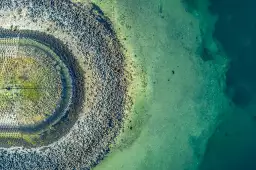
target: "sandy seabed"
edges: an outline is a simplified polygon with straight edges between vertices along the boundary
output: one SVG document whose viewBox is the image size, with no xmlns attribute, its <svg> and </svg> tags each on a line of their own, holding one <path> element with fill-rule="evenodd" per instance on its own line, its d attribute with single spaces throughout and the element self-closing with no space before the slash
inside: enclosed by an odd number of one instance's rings
<svg viewBox="0 0 256 170">
<path fill-rule="evenodd" d="M 134 75 L 139 80 L 134 82 L 134 88 L 130 89 L 133 93 L 134 105 L 133 112 L 130 112 L 131 120 L 127 120 L 127 127 L 123 134 L 119 136 L 121 142 L 114 146 L 111 153 L 94 169 L 124 170 L 128 169 L 151 170 L 165 170 L 169 169 L 176 170 L 190 170 L 197 169 L 203 157 L 208 140 L 217 126 L 220 120 L 223 118 L 225 110 L 229 109 L 228 101 L 223 93 L 227 63 L 225 55 L 221 53 L 217 44 L 212 38 L 213 27 L 216 19 L 206 11 L 207 4 L 202 4 L 205 14 L 200 14 L 195 11 L 194 15 L 186 11 L 183 4 L 178 0 L 169 0 L 149 1 L 139 0 L 135 1 L 115 0 L 102 1 L 94 0 L 92 1 L 98 4 L 113 23 L 120 40 L 127 50 L 126 60 L 134 60 L 136 64 L 133 69 L 139 73 Z M 216 60 L 211 61 L 203 61 L 198 50 L 204 40 L 207 46 Z M 207 34 L 201 34 L 202 29 Z"/>
</svg>

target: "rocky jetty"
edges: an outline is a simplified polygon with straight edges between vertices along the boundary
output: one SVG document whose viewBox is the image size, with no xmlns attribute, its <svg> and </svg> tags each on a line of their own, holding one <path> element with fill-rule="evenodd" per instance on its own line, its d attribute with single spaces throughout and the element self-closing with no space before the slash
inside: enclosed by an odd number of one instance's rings
<svg viewBox="0 0 256 170">
<path fill-rule="evenodd" d="M 97 164 L 105 155 L 109 150 L 109 146 L 121 129 L 124 116 L 124 111 L 127 100 L 126 94 L 127 90 L 127 84 L 124 69 L 124 57 L 122 49 L 109 20 L 104 15 L 102 11 L 96 6 L 92 4 L 84 5 L 80 5 L 73 3 L 68 0 L 2 0 L 0 3 L 0 27 L 3 29 L 11 29 L 14 31 L 27 31 L 29 37 L 38 36 L 37 34 L 30 35 L 30 31 L 37 31 L 43 34 L 39 39 L 50 47 L 62 57 L 73 71 L 73 79 L 76 80 L 74 87 L 79 87 L 76 92 L 77 99 L 72 103 L 72 112 L 69 113 L 63 123 L 74 120 L 76 120 L 68 132 L 59 139 L 48 145 L 32 148 L 19 147 L 3 148 L 0 149 L 0 169 L 29 169 L 33 170 L 40 169 L 54 170 L 59 169 L 89 169 Z M 64 46 L 59 46 L 51 40 L 58 40 Z M 70 55 L 66 55 L 65 51 L 69 51 Z M 62 133 L 56 125 L 56 130 Z"/>
</svg>

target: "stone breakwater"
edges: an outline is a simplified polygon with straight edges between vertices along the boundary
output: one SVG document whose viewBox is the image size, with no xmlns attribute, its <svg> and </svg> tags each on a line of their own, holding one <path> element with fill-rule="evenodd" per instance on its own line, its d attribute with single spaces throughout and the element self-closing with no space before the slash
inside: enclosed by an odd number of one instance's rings
<svg viewBox="0 0 256 170">
<path fill-rule="evenodd" d="M 109 150 L 109 146 L 121 129 L 124 116 L 125 105 L 128 99 L 126 95 L 127 89 L 126 73 L 124 71 L 124 56 L 119 43 L 108 19 L 104 17 L 102 11 L 97 7 L 92 4 L 86 5 L 81 5 L 75 4 L 67 0 L 17 0 L 13 1 L 5 0 L 0 1 L 0 27 L 4 29 L 37 31 L 46 33 L 44 43 L 47 44 L 47 35 L 54 37 L 63 44 L 65 48 L 69 50 L 73 57 L 61 53 L 70 65 L 68 66 L 80 68 L 78 72 L 75 70 L 73 76 L 76 83 L 74 87 L 78 87 L 82 90 L 77 91 L 77 101 L 73 102 L 72 106 L 77 115 L 70 113 L 64 122 L 75 118 L 76 120 L 68 132 L 59 139 L 48 145 L 42 147 L 28 148 L 20 147 L 0 148 L 0 169 L 45 169 L 49 170 L 54 169 L 88 169 L 96 165 L 105 155 Z M 65 49 L 59 49 L 56 51 L 65 51 Z"/>
</svg>

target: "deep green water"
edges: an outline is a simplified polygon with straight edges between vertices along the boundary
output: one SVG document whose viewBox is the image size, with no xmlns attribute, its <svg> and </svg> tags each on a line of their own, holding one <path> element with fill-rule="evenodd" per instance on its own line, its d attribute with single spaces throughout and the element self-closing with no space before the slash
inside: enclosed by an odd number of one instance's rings
<svg viewBox="0 0 256 170">
<path fill-rule="evenodd" d="M 222 45 L 230 61 L 229 68 L 226 74 L 226 87 L 225 92 L 228 97 L 234 106 L 234 110 L 229 115 L 221 124 L 217 129 L 213 136 L 209 140 L 207 152 L 205 154 L 200 169 L 203 170 L 225 170 L 229 169 L 242 170 L 256 170 L 256 135 L 255 137 L 256 131 L 256 103 L 255 99 L 256 91 L 256 79 L 255 75 L 256 69 L 255 65 L 256 63 L 256 18 L 255 20 L 256 12 L 255 10 L 256 2 L 252 0 L 236 1 L 238 0 L 211 0 L 212 5 L 208 7 L 211 12 L 219 17 L 218 21 L 216 22 L 214 36 Z"/>
</svg>

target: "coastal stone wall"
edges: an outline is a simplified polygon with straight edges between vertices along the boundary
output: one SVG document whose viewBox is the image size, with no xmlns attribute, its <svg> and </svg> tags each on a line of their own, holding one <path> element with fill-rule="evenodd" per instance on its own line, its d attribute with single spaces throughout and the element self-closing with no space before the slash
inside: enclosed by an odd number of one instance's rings
<svg viewBox="0 0 256 170">
<path fill-rule="evenodd" d="M 65 121 L 77 119 L 70 131 L 61 138 L 50 144 L 42 147 L 30 148 L 22 148 L 18 147 L 6 148 L 0 148 L 0 169 L 87 169 L 97 164 L 105 155 L 109 150 L 109 146 L 122 128 L 122 122 L 125 116 L 124 109 L 128 99 L 126 95 L 127 84 L 124 69 L 124 56 L 122 53 L 122 48 L 117 39 L 108 19 L 104 17 L 102 11 L 96 6 L 92 4 L 79 6 L 67 0 L 18 0 L 14 1 L 4 0 L 0 2 L 0 12 L 2 15 L 0 19 L 0 27 L 6 29 L 15 28 L 16 31 L 23 30 L 37 31 L 46 33 L 39 39 L 50 47 L 69 64 L 70 69 L 76 67 L 80 70 L 74 69 L 73 78 L 76 84 L 74 87 L 79 87 L 85 91 L 79 90 L 76 94 L 77 98 L 72 107 L 74 112 L 79 112 L 77 118 L 74 113 L 69 114 Z M 56 46 L 51 36 L 59 40 L 64 46 Z M 28 37 L 38 39 L 36 34 L 32 34 L 28 31 Z M 65 51 L 69 51 L 73 56 L 66 55 Z M 76 104 L 83 103 L 80 105 Z"/>
</svg>

